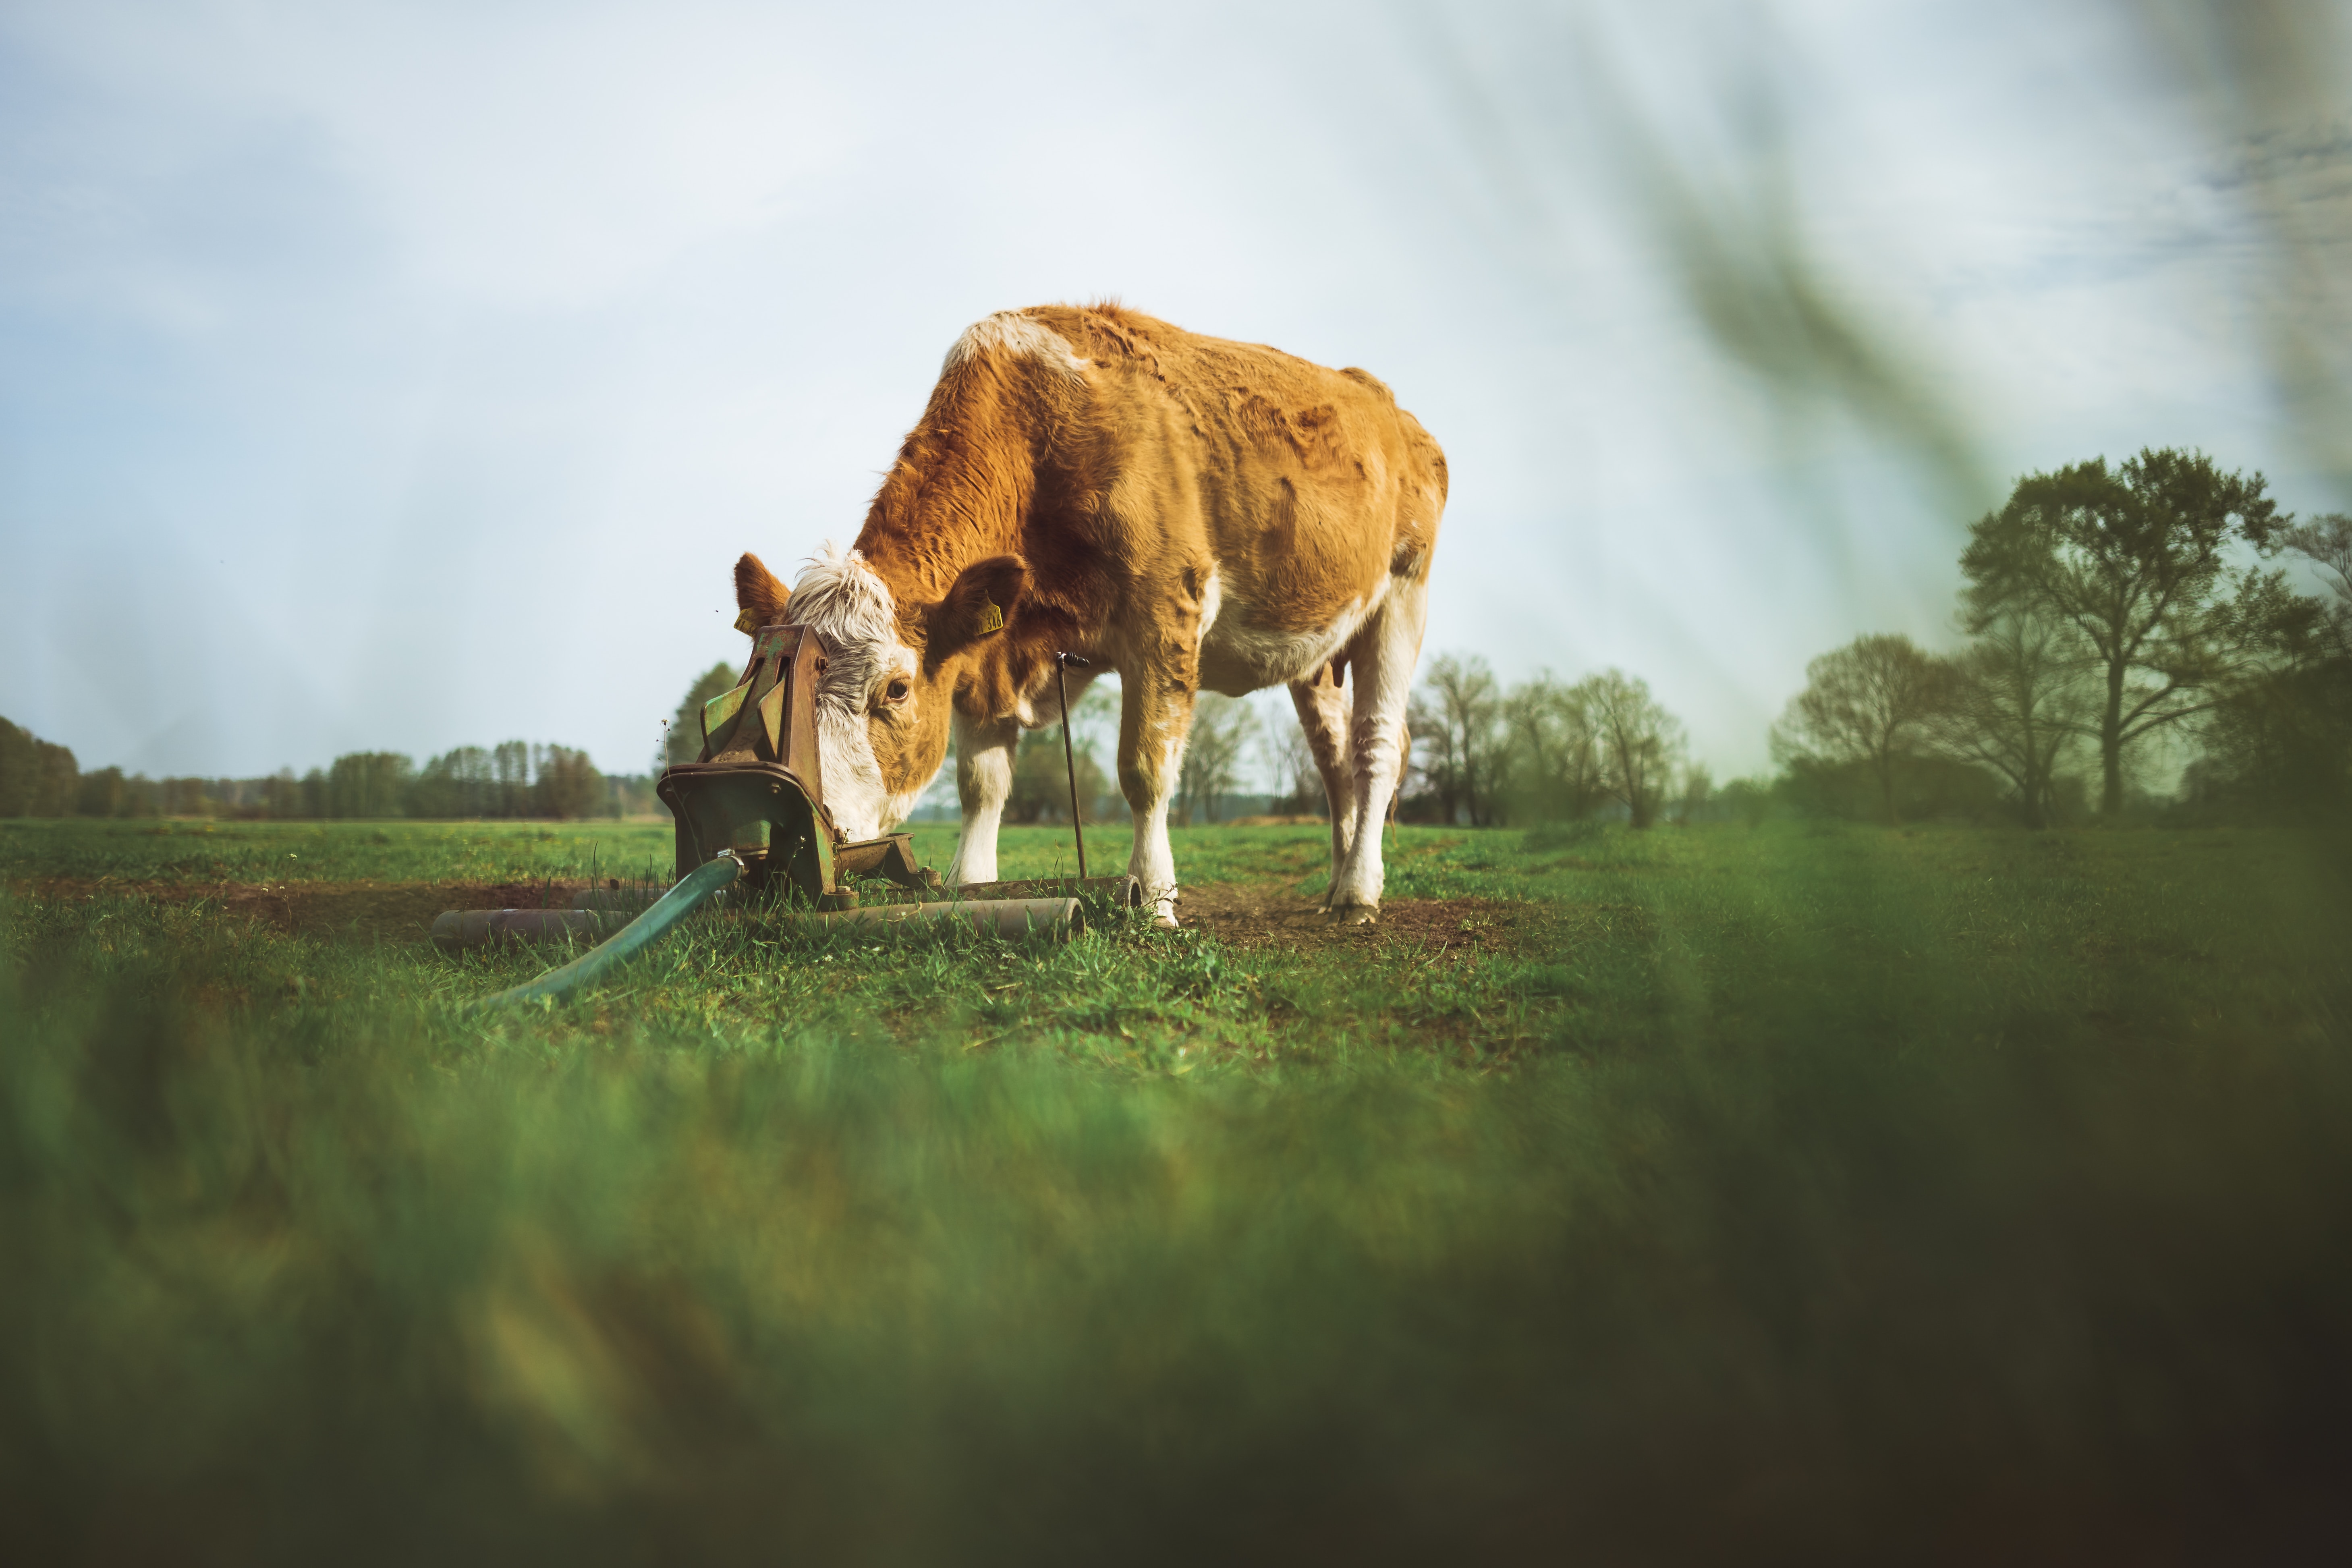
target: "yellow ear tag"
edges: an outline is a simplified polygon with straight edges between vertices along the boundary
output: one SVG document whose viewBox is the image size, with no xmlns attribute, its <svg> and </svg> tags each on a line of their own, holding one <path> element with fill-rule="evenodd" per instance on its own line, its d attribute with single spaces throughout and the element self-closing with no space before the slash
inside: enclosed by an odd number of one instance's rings
<svg viewBox="0 0 2352 1568">
<path fill-rule="evenodd" d="M 979 628 L 982 634 L 992 633 L 1003 629 L 1005 624 L 1001 610 L 992 601 L 983 601 L 983 612 Z"/>
<path fill-rule="evenodd" d="M 747 607 L 741 610 L 734 623 L 734 628 L 748 635 L 756 631 L 758 624 L 751 609 Z"/>
</svg>

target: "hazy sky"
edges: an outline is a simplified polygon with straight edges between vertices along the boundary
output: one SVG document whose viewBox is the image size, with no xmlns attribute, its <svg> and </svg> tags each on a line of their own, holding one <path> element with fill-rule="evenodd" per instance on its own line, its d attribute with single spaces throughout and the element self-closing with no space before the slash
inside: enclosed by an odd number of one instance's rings
<svg viewBox="0 0 2352 1568">
<path fill-rule="evenodd" d="M 415 754 L 517 737 L 585 745 L 607 770 L 641 770 L 688 679 L 739 656 L 728 567 L 748 547 L 787 574 L 824 537 L 847 538 L 961 328 L 1005 306 L 1111 296 L 1192 328 L 1376 371 L 1447 447 L 1454 488 L 1435 564 L 1429 650 L 1482 654 L 1507 679 L 1619 665 L 1651 680 L 1720 776 L 1762 766 L 1765 731 L 1816 654 L 1872 629 L 1945 645 L 1964 526 L 2021 471 L 2150 445 L 2198 445 L 2306 513 L 2352 503 L 2311 378 L 2342 369 L 2343 326 L 2326 279 L 2352 180 L 2352 121 L 2332 94 L 2343 35 L 2300 37 L 2305 93 L 2277 104 L 2210 73 L 2197 6 L 1824 4 L 1774 6 L 952 5 L 10 3 L 0 5 L 0 713 L 74 748 L 83 765 L 242 776 L 373 748 Z M 1811 301 L 1864 345 L 1853 371 L 1793 301 Z"/>
</svg>

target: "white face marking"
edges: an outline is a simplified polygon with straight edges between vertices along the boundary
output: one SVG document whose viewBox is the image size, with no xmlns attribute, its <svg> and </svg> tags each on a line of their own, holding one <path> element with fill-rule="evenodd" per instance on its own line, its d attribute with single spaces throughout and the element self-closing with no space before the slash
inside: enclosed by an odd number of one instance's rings
<svg viewBox="0 0 2352 1568">
<path fill-rule="evenodd" d="M 884 782 L 868 728 L 868 715 L 874 697 L 894 672 L 913 669 L 913 655 L 897 639 L 894 595 L 855 550 L 843 551 L 829 541 L 806 565 L 787 605 L 791 622 L 814 629 L 823 645 L 827 667 L 814 697 L 823 796 L 836 826 L 854 841 L 877 837 L 911 809 L 911 803 L 892 816 L 896 802 Z"/>
<path fill-rule="evenodd" d="M 1068 342 L 1047 326 L 1015 310 L 996 312 L 968 328 L 946 354 L 941 372 L 945 374 L 992 350 L 1013 356 L 1034 359 L 1070 376 L 1082 378 L 1088 362 L 1076 355 Z"/>
<path fill-rule="evenodd" d="M 824 802 L 836 826 L 854 842 L 879 837 L 889 798 L 862 713 L 841 714 L 821 700 L 816 713 Z"/>
</svg>

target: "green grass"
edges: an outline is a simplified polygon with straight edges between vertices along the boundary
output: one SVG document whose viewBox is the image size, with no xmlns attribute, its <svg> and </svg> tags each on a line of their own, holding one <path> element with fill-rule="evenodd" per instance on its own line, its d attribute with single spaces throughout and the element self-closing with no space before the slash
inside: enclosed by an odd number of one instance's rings
<svg viewBox="0 0 2352 1568">
<path fill-rule="evenodd" d="M 182 820 L 21 820 L 0 822 L 0 879 L 43 877 L 169 883 L 333 882 L 434 880 L 512 882 L 667 872 L 674 854 L 667 823 L 219 822 Z"/>
<path fill-rule="evenodd" d="M 2275 1561 L 2337 1528 L 2352 1342 L 2352 843 L 2291 834 L 1890 832 L 1777 825 L 1654 832 L 1398 832 L 1391 896 L 1526 900 L 1541 939 L 1515 954 L 1406 943 L 1290 952 L 1110 930 L 1062 948 L 794 938 L 759 920 L 708 921 L 572 1006 L 485 1017 L 463 1004 L 544 962 L 273 932 L 198 900 L 19 896 L 0 917 L 0 1509 L 61 1554 L 105 1559 L 736 1558 L 890 1563 L 1543 1556 L 1613 1561 Z M 393 825 L 146 835 L 103 824 L 0 829 L 7 875 L 168 882 L 273 879 L 285 844 L 353 880 L 562 879 L 667 852 L 666 829 Z M 1311 895 L 1325 869 L 1318 829 L 1180 833 L 1187 877 Z M 1007 875 L 1067 868 L 1059 835 L 1008 834 Z"/>
<path fill-rule="evenodd" d="M 257 822 L 67 818 L 0 820 L 0 879 L 58 878 L 166 883 L 404 881 L 520 882 L 657 875 L 667 881 L 674 855 L 672 827 L 665 822 Z M 1075 873 L 1075 855 L 1066 830 L 1007 828 L 1002 858 L 1006 877 Z M 1127 830 L 1094 828 L 1089 869 L 1104 875 L 1126 867 Z M 954 849 L 955 827 L 923 825 L 912 829 L 923 863 L 945 867 Z"/>
</svg>

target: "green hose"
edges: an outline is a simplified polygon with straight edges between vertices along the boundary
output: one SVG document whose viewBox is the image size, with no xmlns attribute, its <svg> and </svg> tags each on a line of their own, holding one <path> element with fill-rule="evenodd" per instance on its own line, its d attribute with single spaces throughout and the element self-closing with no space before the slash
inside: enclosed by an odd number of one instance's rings
<svg viewBox="0 0 2352 1568">
<path fill-rule="evenodd" d="M 737 881 L 744 868 L 730 849 L 688 874 L 621 931 L 583 955 L 525 984 L 482 999 L 473 1005 L 487 1009 L 540 998 L 562 999 L 667 934 L 672 927 Z"/>
</svg>

